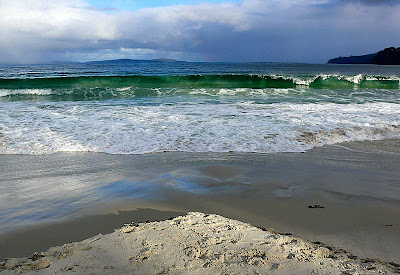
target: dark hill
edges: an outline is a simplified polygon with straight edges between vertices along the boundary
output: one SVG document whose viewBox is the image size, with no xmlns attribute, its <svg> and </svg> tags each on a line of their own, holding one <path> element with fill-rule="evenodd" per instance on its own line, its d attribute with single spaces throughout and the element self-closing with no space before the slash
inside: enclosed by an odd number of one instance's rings
<svg viewBox="0 0 400 275">
<path fill-rule="evenodd" d="M 106 65 L 112 64 L 119 65 L 135 63 L 154 62 L 184 62 L 182 61 L 175 60 L 171 59 L 162 58 L 158 59 L 146 60 L 126 59 L 121 59 L 109 60 L 95 61 L 85 62 L 88 64 L 108 64 Z"/>
<path fill-rule="evenodd" d="M 374 57 L 372 60 L 372 64 L 387 65 L 400 65 L 400 48 L 390 47 L 378 52 Z"/>
<path fill-rule="evenodd" d="M 181 62 L 183 61 L 179 61 L 174 59 L 163 58 L 159 58 L 157 59 L 153 59 L 149 61 L 158 62 Z"/>
<path fill-rule="evenodd" d="M 389 65 L 400 65 L 400 48 L 390 47 L 376 53 L 365 55 L 357 56 L 343 57 L 333 58 L 328 61 L 329 64 L 366 64 Z"/>
<path fill-rule="evenodd" d="M 372 54 L 371 54 L 359 56 L 341 57 L 334 58 L 329 60 L 328 63 L 333 64 L 373 64 L 372 61 L 373 59 L 376 55 L 376 53 Z"/>
</svg>

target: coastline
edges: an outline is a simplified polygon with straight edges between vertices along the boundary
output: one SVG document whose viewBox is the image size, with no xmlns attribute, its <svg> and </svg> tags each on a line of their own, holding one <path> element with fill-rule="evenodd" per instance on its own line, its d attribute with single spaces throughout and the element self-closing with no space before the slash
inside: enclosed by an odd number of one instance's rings
<svg viewBox="0 0 400 275">
<path fill-rule="evenodd" d="M 135 156 L 98 154 L 61 154 L 37 156 L 1 155 L 4 164 L 5 178 L 2 183 L 31 179 L 29 186 L 40 183 L 48 189 L 52 187 L 58 192 L 60 185 L 53 184 L 76 182 L 83 194 L 82 204 L 78 197 L 74 197 L 80 208 L 70 208 L 71 213 L 65 212 L 61 221 L 55 216 L 48 220 L 42 219 L 18 228 L 13 228 L 0 234 L 0 261 L 7 257 L 26 257 L 37 251 L 44 251 L 51 247 L 88 238 L 100 233 L 106 234 L 126 223 L 132 222 L 159 221 L 193 211 L 216 214 L 262 227 L 275 229 L 280 232 L 289 232 L 312 242 L 321 242 L 333 247 L 337 247 L 363 258 L 376 258 L 388 262 L 400 262 L 397 251 L 400 244 L 399 205 L 399 172 L 397 168 L 400 162 L 400 140 L 387 141 L 349 143 L 321 147 L 302 153 L 270 154 L 210 154 L 171 153 Z M 145 181 L 146 177 L 153 177 L 156 181 Z M 71 227 L 82 234 L 75 236 Z M 91 197 L 97 199 L 91 204 L 87 204 Z M 318 204 L 325 208 L 308 208 Z M 102 196 L 99 204 L 98 187 Z M 24 175 L 20 174 L 17 169 L 23 169 Z M 63 167 L 61 172 L 53 167 Z M 25 217 L 27 213 L 21 211 L 21 216 Z M 39 196 L 39 192 L 29 194 Z M 44 185 L 47 180 L 49 185 Z"/>
<path fill-rule="evenodd" d="M 78 243 L 73 243 L 51 248 L 47 252 L 33 254 L 30 258 L 16 259 L 8 259 L 0 265 L 0 272 L 4 274 L 23 273 L 66 273 L 75 272 L 82 273 L 91 272 L 97 274 L 117 274 L 127 273 L 150 274 L 191 274 L 195 273 L 208 274 L 222 273 L 227 274 L 252 274 L 256 273 L 267 274 L 322 274 L 342 273 L 349 274 L 392 274 L 400 272 L 400 265 L 393 263 L 388 263 L 375 259 L 367 259 L 359 258 L 343 250 L 317 243 L 312 243 L 295 236 L 270 231 L 216 215 L 191 212 L 186 215 L 159 222 L 135 224 L 128 224 L 110 234 L 96 236 Z"/>
</svg>

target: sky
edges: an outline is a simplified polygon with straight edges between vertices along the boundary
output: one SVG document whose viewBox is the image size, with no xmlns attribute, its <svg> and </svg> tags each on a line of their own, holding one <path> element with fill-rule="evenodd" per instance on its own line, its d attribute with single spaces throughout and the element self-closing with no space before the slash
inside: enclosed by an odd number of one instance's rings
<svg viewBox="0 0 400 275">
<path fill-rule="evenodd" d="M 236 61 L 325 63 L 328 59 L 339 56 L 356 55 L 372 53 L 390 46 L 400 47 L 400 0 L 172 0 L 23 0 L 0 0 L 0 63 L 30 63 L 60 60 L 73 61 L 85 61 L 124 58 L 140 59 L 169 58 L 190 61 Z"/>
</svg>

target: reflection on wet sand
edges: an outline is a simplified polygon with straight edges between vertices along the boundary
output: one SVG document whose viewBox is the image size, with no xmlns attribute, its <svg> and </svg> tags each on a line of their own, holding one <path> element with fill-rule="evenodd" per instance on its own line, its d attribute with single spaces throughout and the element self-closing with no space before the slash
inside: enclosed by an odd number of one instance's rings
<svg viewBox="0 0 400 275">
<path fill-rule="evenodd" d="M 24 256 L 23 252 L 29 244 L 23 237 L 30 230 L 40 241 L 39 233 L 58 226 L 53 224 L 73 223 L 75 228 L 86 228 L 85 234 L 77 235 L 63 229 L 37 249 L 41 250 L 68 241 L 76 240 L 101 232 L 103 222 L 107 224 L 107 230 L 118 227 L 121 223 L 135 221 L 139 212 L 152 221 L 190 211 L 214 213 L 268 228 L 272 227 L 281 232 L 290 232 L 315 241 L 321 241 L 331 245 L 342 247 L 358 255 L 400 262 L 400 256 L 396 251 L 400 244 L 400 214 L 398 210 L 400 205 L 400 158 L 398 141 L 383 141 L 346 144 L 317 148 L 305 153 L 276 154 L 198 153 L 172 153 L 141 155 L 113 155 L 88 153 L 33 156 L 1 155 L 1 172 L 4 176 L 0 181 L 0 225 L 2 230 L 0 245 L 4 256 Z M 11 240 L 19 243 L 13 251 L 5 249 Z M 127 211 L 139 208 L 148 208 L 172 212 L 158 212 L 154 210 Z M 106 216 L 119 210 L 127 210 L 118 215 Z M 93 219 L 102 223 L 87 222 Z M 28 228 L 22 233 L 18 233 L 24 227 Z M 89 215 L 93 218 L 81 218 Z"/>
</svg>

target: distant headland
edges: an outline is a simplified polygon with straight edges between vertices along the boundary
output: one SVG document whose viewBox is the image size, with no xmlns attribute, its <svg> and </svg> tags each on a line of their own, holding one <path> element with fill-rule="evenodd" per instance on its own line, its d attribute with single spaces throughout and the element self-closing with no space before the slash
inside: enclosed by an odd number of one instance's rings
<svg viewBox="0 0 400 275">
<path fill-rule="evenodd" d="M 84 62 L 87 64 L 124 64 L 131 63 L 150 62 L 186 62 L 172 59 L 164 58 L 159 58 L 157 59 L 146 60 L 130 59 L 120 59 L 108 60 L 94 61 Z"/>
<path fill-rule="evenodd" d="M 23 63 L 5 62 L 1 62 L 0 60 L 0 66 L 3 65 L 19 65 L 23 64 L 28 65 L 58 65 L 81 64 L 95 64 L 118 65 L 128 64 L 141 63 L 162 63 L 187 62 L 185 61 L 178 60 L 166 58 L 158 58 L 156 59 L 118 59 L 106 60 L 86 61 L 88 62 L 71 61 L 59 60 L 42 62 L 32 63 Z"/>
<path fill-rule="evenodd" d="M 341 57 L 333 58 L 328 61 L 329 64 L 365 64 L 388 65 L 400 65 L 400 48 L 390 47 L 375 53 L 359 56 Z"/>
</svg>

